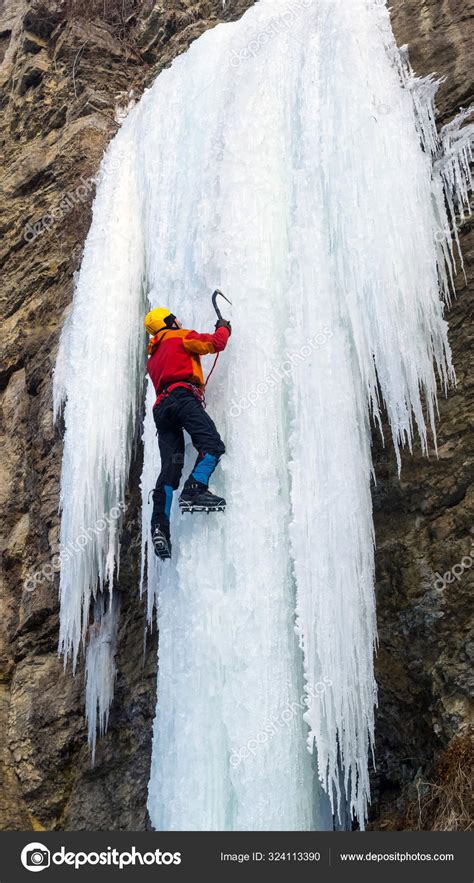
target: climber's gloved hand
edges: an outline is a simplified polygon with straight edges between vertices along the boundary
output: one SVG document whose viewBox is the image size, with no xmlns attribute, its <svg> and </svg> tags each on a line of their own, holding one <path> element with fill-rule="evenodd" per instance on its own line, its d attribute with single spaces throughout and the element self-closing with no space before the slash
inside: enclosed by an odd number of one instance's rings
<svg viewBox="0 0 474 883">
<path fill-rule="evenodd" d="M 215 328 L 216 330 L 221 327 L 226 327 L 229 332 L 229 336 L 232 332 L 231 323 L 228 321 L 224 319 L 219 319 L 216 323 Z"/>
</svg>

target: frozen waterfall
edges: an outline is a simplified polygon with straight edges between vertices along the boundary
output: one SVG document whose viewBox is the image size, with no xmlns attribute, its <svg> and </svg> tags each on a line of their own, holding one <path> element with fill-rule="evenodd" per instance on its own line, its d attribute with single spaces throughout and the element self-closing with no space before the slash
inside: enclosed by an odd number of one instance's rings
<svg viewBox="0 0 474 883">
<path fill-rule="evenodd" d="M 128 115 L 106 153 L 70 317 L 64 329 L 55 377 L 55 409 L 65 404 L 61 547 L 67 550 L 81 532 L 89 536 L 81 555 L 62 559 L 60 648 L 75 660 L 87 638 L 96 591 L 110 591 L 118 568 L 121 520 L 133 442 L 140 427 L 145 352 L 142 319 L 147 306 L 167 305 L 190 329 L 209 331 L 214 321 L 209 295 L 218 286 L 233 300 L 233 334 L 208 387 L 208 407 L 228 447 L 213 486 L 228 499 L 226 515 L 180 517 L 175 501 L 172 517 L 174 560 L 158 563 L 149 545 L 150 492 L 160 468 L 149 388 L 144 426 L 142 592 L 147 591 L 149 623 L 156 607 L 160 634 L 157 708 L 148 806 L 154 827 L 165 830 L 308 830 L 327 826 L 327 800 L 341 825 L 346 810 L 364 824 L 369 796 L 368 765 L 373 738 L 376 691 L 372 664 L 376 637 L 371 479 L 370 420 L 381 423 L 380 408 L 386 408 L 396 456 L 418 436 L 425 452 L 435 433 L 437 379 L 443 391 L 454 377 L 444 315 L 453 271 L 452 233 L 457 213 L 468 212 L 470 136 L 465 114 L 438 136 L 434 122 L 435 80 L 418 80 L 396 46 L 384 0 L 261 0 L 238 21 L 206 32 L 160 76 Z M 96 621 L 88 641 L 88 713 L 90 725 L 105 726 L 115 670 Z M 104 605 L 105 633 L 116 633 L 116 610 Z M 185 474 L 194 456 L 188 449 Z M 144 293 L 157 292 L 149 305 Z"/>
</svg>

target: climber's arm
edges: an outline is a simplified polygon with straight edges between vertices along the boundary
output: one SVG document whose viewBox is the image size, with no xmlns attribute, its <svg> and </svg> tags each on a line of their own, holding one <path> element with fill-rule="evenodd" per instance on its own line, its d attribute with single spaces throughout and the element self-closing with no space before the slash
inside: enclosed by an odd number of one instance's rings
<svg viewBox="0 0 474 883">
<path fill-rule="evenodd" d="M 199 355 L 203 355 L 217 353 L 223 351 L 227 344 L 230 334 L 230 330 L 227 326 L 222 326 L 217 328 L 215 332 L 211 334 L 201 333 L 190 331 L 183 339 L 183 345 L 187 352 L 195 353 Z"/>
</svg>

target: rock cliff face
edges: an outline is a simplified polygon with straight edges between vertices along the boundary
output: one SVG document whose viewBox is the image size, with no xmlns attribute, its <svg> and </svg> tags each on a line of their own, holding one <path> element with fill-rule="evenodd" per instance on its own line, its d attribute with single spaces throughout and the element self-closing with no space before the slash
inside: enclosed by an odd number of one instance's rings
<svg viewBox="0 0 474 883">
<path fill-rule="evenodd" d="M 146 796 L 155 690 L 156 636 L 143 645 L 144 614 L 137 597 L 137 482 L 132 479 L 125 536 L 128 548 L 119 588 L 122 608 L 116 692 L 108 734 L 98 745 L 96 767 L 91 770 L 83 716 L 83 675 L 64 672 L 56 653 L 58 622 L 57 581 L 50 577 L 24 583 L 50 561 L 58 542 L 58 490 L 62 435 L 52 427 L 51 376 L 60 329 L 71 300 L 73 283 L 91 216 L 94 179 L 105 146 L 116 130 L 116 108 L 139 94 L 158 72 L 208 27 L 241 15 L 251 0 L 230 0 L 223 11 L 221 0 L 162 0 L 161 4 L 148 0 L 3 0 L 0 4 L 0 78 L 4 170 L 1 183 L 4 212 L 1 254 L 2 306 L 5 317 L 1 374 L 3 454 L 0 480 L 3 516 L 0 663 L 0 729 L 5 735 L 1 757 L 0 829 L 143 829 L 146 825 Z M 377 770 L 374 774 L 373 828 L 420 824 L 408 809 L 415 793 L 430 796 L 428 781 L 440 754 L 466 731 L 468 718 L 468 584 L 473 575 L 466 561 L 472 550 L 469 535 L 469 422 L 472 415 L 472 388 L 469 377 L 470 329 L 467 321 L 473 273 L 472 223 L 465 223 L 460 231 L 467 277 L 457 276 L 457 298 L 448 314 L 459 385 L 440 401 L 439 458 L 405 457 L 399 482 L 391 450 L 374 437 L 378 484 L 374 491 L 378 552 L 378 604 L 380 629 Z M 470 25 L 464 0 L 392 0 L 394 26 L 399 42 L 409 42 L 412 63 L 420 75 L 434 71 L 447 78 L 439 97 L 440 118 L 444 123 L 473 95 L 468 60 Z M 458 578 L 436 580 L 458 564 Z M 137 478 L 140 466 L 138 453 L 132 477 Z"/>
</svg>

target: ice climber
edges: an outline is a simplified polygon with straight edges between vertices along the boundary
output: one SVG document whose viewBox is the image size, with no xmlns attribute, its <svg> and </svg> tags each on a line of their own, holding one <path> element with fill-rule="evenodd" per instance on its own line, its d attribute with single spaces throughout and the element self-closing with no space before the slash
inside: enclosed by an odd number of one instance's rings
<svg viewBox="0 0 474 883">
<path fill-rule="evenodd" d="M 204 380 L 200 356 L 217 353 L 225 349 L 231 332 L 230 323 L 222 318 L 217 321 L 214 333 L 209 334 L 183 329 L 181 322 L 166 308 L 156 307 L 145 316 L 144 324 L 149 336 L 147 370 L 154 385 L 157 397 L 153 407 L 161 460 L 161 470 L 153 493 L 152 540 L 156 555 L 162 559 L 171 558 L 170 515 L 173 493 L 178 488 L 183 468 L 185 446 L 183 429 L 188 432 L 198 454 L 193 470 L 184 485 L 179 501 L 181 512 L 225 511 L 225 500 L 208 490 L 209 480 L 226 448 L 213 421 L 204 408 Z"/>
</svg>

